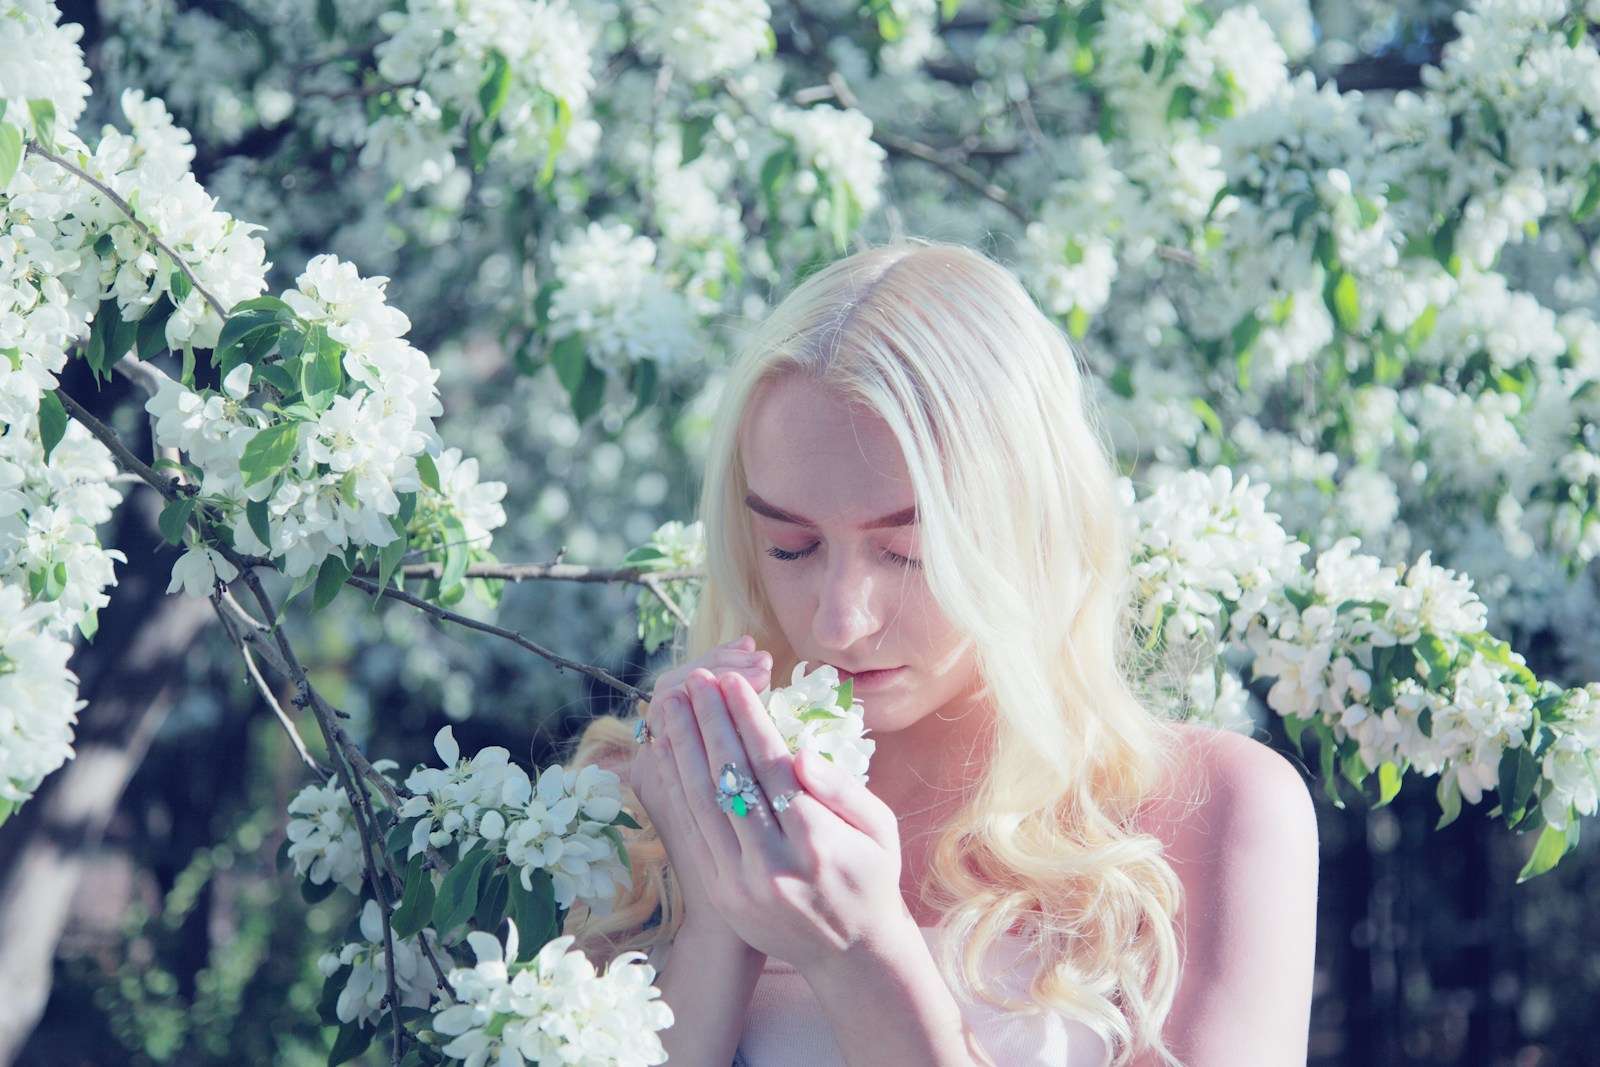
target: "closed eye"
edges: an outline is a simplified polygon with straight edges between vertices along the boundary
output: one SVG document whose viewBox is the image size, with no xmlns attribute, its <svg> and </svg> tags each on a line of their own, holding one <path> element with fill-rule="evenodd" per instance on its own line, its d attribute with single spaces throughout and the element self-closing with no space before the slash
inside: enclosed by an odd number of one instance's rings
<svg viewBox="0 0 1600 1067">
<path fill-rule="evenodd" d="M 814 543 L 807 548 L 797 551 L 790 551 L 774 546 L 767 550 L 768 554 L 774 558 L 784 561 L 791 561 L 812 555 L 818 546 Z M 886 560 L 900 566 L 910 568 L 918 568 L 922 565 L 920 560 L 911 559 L 889 551 L 885 549 L 882 554 Z"/>
</svg>

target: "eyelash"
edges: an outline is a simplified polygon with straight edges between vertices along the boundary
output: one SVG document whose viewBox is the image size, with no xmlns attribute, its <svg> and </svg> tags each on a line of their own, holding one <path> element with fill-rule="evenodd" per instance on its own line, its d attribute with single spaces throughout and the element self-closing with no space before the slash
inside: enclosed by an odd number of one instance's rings
<svg viewBox="0 0 1600 1067">
<path fill-rule="evenodd" d="M 774 558 L 784 561 L 793 561 L 810 555 L 816 550 L 817 544 L 813 545 L 804 550 L 793 552 L 773 546 L 767 550 L 768 554 Z M 883 554 L 889 561 L 906 568 L 919 568 L 923 565 L 920 560 L 915 560 L 884 550 Z"/>
</svg>

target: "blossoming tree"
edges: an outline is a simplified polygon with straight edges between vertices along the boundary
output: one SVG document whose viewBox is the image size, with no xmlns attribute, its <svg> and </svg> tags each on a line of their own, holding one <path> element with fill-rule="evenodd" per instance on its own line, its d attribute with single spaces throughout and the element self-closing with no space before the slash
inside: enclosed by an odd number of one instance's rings
<svg viewBox="0 0 1600 1067">
<path fill-rule="evenodd" d="M 1600 202 L 1598 3 L 1479 0 L 1412 89 L 1372 97 L 1339 84 L 1336 53 L 1305 2 L 1231 3 L 650 0 L 623 8 L 593 0 L 239 2 L 237 19 L 108 1 L 102 64 L 120 104 L 119 126 L 81 128 L 90 93 L 79 30 L 44 0 L 11 0 L 0 18 L 0 821 L 70 758 L 80 698 L 67 665 L 75 640 L 91 641 L 126 554 L 98 539 L 131 479 L 162 498 L 159 533 L 181 550 L 167 592 L 207 600 L 278 718 L 294 733 L 261 668 L 288 686 L 324 736 L 327 767 L 294 736 L 313 781 L 289 804 L 285 855 L 311 900 L 343 889 L 359 900 L 359 936 L 324 955 L 326 1016 L 342 1024 L 330 1063 L 356 1055 L 382 1030 L 394 1063 L 480 1062 L 505 1051 L 535 1062 L 654 1063 L 669 1018 L 642 960 L 622 958 L 598 975 L 562 932 L 569 908 L 603 910 L 629 873 L 616 775 L 518 766 L 501 747 L 463 755 L 448 726 L 437 733 L 438 768 L 369 760 L 307 674 L 283 615 L 325 610 L 347 585 L 512 644 L 639 700 L 647 693 L 459 608 L 471 588 L 493 603 L 504 580 L 578 578 L 638 584 L 638 634 L 655 650 L 693 610 L 699 531 L 671 521 L 609 569 L 499 563 L 490 550 L 506 489 L 440 436 L 438 373 L 379 278 L 320 247 L 274 292 L 267 255 L 317 235 L 357 248 L 386 227 L 438 247 L 440 216 L 476 221 L 451 231 L 499 296 L 472 307 L 522 372 L 559 391 L 579 423 L 633 415 L 715 372 L 728 311 L 759 315 L 765 295 L 870 234 L 903 228 L 973 241 L 1004 232 L 1038 301 L 1080 344 L 1123 461 L 1148 682 L 1178 712 L 1240 722 L 1253 689 L 1298 746 L 1314 737 L 1324 788 L 1390 802 L 1408 777 L 1432 779 L 1444 824 L 1493 791 L 1497 816 L 1532 839 L 1524 879 L 1553 868 L 1595 810 L 1600 654 L 1591 634 L 1600 476 L 1593 433 L 1600 355 L 1594 227 Z M 214 165 L 209 193 L 194 176 L 197 148 L 169 105 L 214 144 L 288 142 L 338 168 L 342 225 L 300 219 L 288 172 Z M 120 374 L 139 384 L 159 456 L 141 456 L 60 379 L 80 359 L 98 382 Z M 796 676 L 774 716 L 815 708 L 840 724 L 824 743 L 853 754 L 849 688 Z M 1554 634 L 1540 673 L 1487 623 L 1519 639 Z"/>
</svg>

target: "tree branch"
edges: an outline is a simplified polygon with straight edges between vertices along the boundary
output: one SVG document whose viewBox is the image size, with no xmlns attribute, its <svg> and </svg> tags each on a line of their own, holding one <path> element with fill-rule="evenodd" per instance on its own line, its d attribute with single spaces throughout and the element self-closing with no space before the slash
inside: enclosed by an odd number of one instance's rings
<svg viewBox="0 0 1600 1067">
<path fill-rule="evenodd" d="M 512 630 L 479 621 L 438 606 L 398 588 L 379 589 L 376 583 L 363 578 L 352 576 L 347 581 L 371 595 L 390 597 L 411 605 L 429 614 L 456 624 L 503 638 L 550 661 L 560 670 L 570 668 L 588 676 L 634 699 L 648 703 L 650 698 L 648 694 L 622 681 L 603 669 L 566 658 Z"/>
<path fill-rule="evenodd" d="M 150 227 L 137 217 L 131 205 L 102 182 L 74 164 L 35 143 L 31 143 L 29 149 L 87 182 L 108 198 L 125 214 L 132 224 L 163 252 L 185 276 L 191 284 L 225 321 L 228 316 L 228 311 L 215 296 L 202 286 L 187 263 L 160 239 Z"/>
</svg>

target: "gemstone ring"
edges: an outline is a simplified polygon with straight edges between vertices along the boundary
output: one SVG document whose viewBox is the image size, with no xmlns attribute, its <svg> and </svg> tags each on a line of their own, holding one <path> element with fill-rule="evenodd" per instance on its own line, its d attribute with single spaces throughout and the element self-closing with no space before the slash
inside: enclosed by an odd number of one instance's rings
<svg viewBox="0 0 1600 1067">
<path fill-rule="evenodd" d="M 731 812 L 738 817 L 746 817 L 750 809 L 758 803 L 761 795 L 753 779 L 739 770 L 733 762 L 727 762 L 722 765 L 717 778 L 717 801 L 719 808 L 725 812 Z"/>
</svg>

